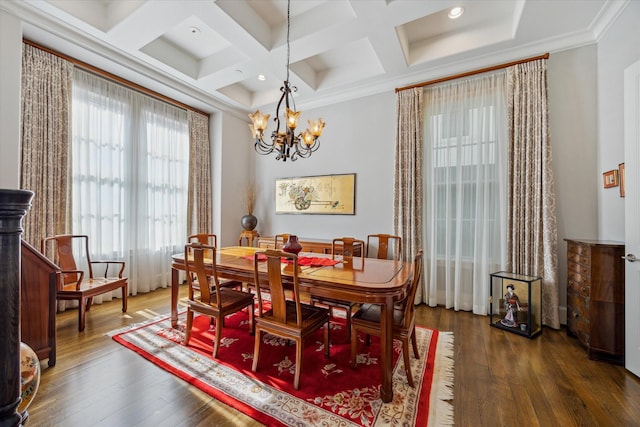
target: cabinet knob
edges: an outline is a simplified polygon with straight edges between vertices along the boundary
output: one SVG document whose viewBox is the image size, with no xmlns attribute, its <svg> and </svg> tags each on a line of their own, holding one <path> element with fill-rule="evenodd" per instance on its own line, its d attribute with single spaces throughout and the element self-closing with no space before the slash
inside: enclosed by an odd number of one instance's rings
<svg viewBox="0 0 640 427">
<path fill-rule="evenodd" d="M 585 293 L 587 289 L 586 287 L 581 287 L 581 292 Z"/>
<path fill-rule="evenodd" d="M 572 313 L 572 314 L 574 318 L 575 318 L 579 317 L 579 313 L 575 311 Z"/>
</svg>

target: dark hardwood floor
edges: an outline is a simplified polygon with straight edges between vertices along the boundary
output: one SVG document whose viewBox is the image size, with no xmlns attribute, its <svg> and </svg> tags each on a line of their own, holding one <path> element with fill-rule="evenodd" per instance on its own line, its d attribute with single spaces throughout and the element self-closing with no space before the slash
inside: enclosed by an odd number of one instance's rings
<svg viewBox="0 0 640 427">
<path fill-rule="evenodd" d="M 589 360 L 585 350 L 563 330 L 557 331 L 546 328 L 538 338 L 529 339 L 490 327 L 488 317 L 421 305 L 418 309 L 418 324 L 444 331 L 453 331 L 455 338 L 455 357 L 454 414 L 456 426 L 640 426 L 640 380 L 620 366 Z M 129 298 L 129 313 L 122 314 L 120 299 L 94 306 L 87 315 L 86 331 L 77 332 L 77 310 L 57 314 L 57 366 L 50 368 L 44 362 L 40 387 L 29 409 L 30 416 L 26 426 L 154 426 L 235 426 L 258 425 L 256 422 L 152 364 L 112 340 L 104 333 L 169 312 L 169 289 L 162 289 Z M 184 286 L 180 296 L 187 294 Z"/>
</svg>

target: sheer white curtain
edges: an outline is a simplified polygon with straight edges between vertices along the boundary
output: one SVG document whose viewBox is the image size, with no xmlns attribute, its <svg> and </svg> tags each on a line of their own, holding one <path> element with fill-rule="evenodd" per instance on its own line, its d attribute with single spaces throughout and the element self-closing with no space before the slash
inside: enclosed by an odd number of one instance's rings
<svg viewBox="0 0 640 427">
<path fill-rule="evenodd" d="M 441 305 L 458 310 L 472 311 L 477 314 L 488 314 L 489 274 L 500 270 L 506 260 L 506 192 L 507 176 L 506 72 L 495 73 L 428 87 L 424 91 L 424 118 L 425 122 L 424 175 L 425 183 L 424 235 L 426 278 L 423 300 L 432 306 Z"/>
<path fill-rule="evenodd" d="M 121 259 L 126 261 L 130 293 L 146 292 L 170 284 L 170 255 L 182 250 L 186 234 L 189 139 L 189 131 L 186 111 L 81 70 L 75 70 L 73 81 L 72 124 L 72 233 L 88 234 L 92 259 Z"/>
</svg>

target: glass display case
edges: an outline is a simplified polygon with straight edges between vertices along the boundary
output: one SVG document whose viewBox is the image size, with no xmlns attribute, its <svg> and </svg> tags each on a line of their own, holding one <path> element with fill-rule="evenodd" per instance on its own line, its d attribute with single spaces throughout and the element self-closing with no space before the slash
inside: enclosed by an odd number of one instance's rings
<svg viewBox="0 0 640 427">
<path fill-rule="evenodd" d="M 529 338 L 533 338 L 542 332 L 541 319 L 542 315 L 541 298 L 541 287 L 542 281 L 541 277 L 528 276 L 501 271 L 490 275 L 490 325 L 494 327 L 518 334 Z"/>
</svg>

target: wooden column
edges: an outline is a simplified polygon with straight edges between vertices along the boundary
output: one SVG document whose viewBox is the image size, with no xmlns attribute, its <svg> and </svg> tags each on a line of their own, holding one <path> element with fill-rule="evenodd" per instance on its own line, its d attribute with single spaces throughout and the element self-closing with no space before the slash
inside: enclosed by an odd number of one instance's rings
<svg viewBox="0 0 640 427">
<path fill-rule="evenodd" d="M 31 205 L 33 192 L 24 190 L 12 190 L 0 189 L 0 301 L 2 305 L 0 312 L 0 375 L 0 427 L 22 426 L 22 416 L 16 411 L 21 399 L 20 346 L 20 271 L 22 220 Z"/>
</svg>

